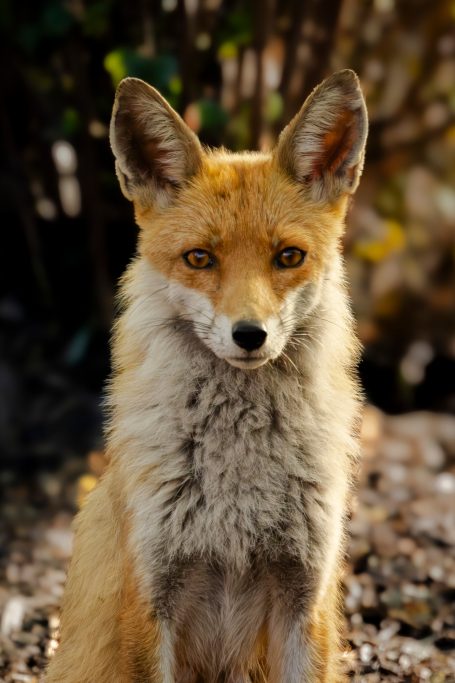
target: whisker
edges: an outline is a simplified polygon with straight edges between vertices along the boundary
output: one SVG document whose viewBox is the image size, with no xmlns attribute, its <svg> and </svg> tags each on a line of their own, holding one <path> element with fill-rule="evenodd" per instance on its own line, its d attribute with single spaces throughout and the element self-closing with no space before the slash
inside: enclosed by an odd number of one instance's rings
<svg viewBox="0 0 455 683">
<path fill-rule="evenodd" d="M 319 316 L 318 315 L 317 319 L 328 323 L 332 324 L 342 330 L 344 330 L 344 327 L 341 325 L 332 320 L 324 318 L 325 317 Z"/>
<path fill-rule="evenodd" d="M 288 354 L 287 354 L 283 351 L 281 355 L 292 365 L 298 374 L 300 374 L 300 372 L 298 368 L 291 358 L 290 358 Z"/>
<path fill-rule="evenodd" d="M 185 307 L 187 307 L 191 309 L 197 313 L 198 314 L 203 316 L 208 320 L 209 320 L 212 325 L 213 323 L 213 318 L 205 313 L 205 312 L 200 310 L 197 308 L 193 306 L 192 306 L 186 302 L 185 303 Z"/>
</svg>

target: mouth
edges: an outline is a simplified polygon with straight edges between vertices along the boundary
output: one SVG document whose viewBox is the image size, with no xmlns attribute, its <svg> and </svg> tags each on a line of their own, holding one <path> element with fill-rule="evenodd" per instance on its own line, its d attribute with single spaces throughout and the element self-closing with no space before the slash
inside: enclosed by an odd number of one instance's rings
<svg viewBox="0 0 455 683">
<path fill-rule="evenodd" d="M 224 359 L 233 366 L 238 368 L 245 369 L 255 369 L 267 363 L 271 359 L 268 357 L 228 357 Z"/>
</svg>

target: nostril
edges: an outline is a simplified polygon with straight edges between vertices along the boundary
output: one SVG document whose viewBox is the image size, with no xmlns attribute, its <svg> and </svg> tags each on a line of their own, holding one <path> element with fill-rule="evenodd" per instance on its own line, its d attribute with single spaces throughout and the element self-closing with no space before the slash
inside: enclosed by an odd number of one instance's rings
<svg viewBox="0 0 455 683">
<path fill-rule="evenodd" d="M 260 322 L 252 320 L 242 320 L 234 324 L 232 331 L 232 336 L 234 341 L 239 347 L 249 351 L 255 350 L 261 347 L 264 343 L 267 336 L 267 332 L 264 326 Z"/>
</svg>

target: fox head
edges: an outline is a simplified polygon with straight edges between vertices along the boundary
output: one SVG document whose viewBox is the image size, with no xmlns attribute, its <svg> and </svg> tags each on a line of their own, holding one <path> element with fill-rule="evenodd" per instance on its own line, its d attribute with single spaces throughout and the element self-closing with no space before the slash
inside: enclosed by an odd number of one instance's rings
<svg viewBox="0 0 455 683">
<path fill-rule="evenodd" d="M 123 194 L 134 203 L 136 220 L 141 229 L 139 251 L 164 278 L 164 293 L 169 310 L 169 319 L 184 321 L 212 352 L 236 367 L 253 369 L 281 355 L 318 303 L 324 282 L 339 259 L 339 242 L 350 195 L 355 191 L 362 171 L 367 130 L 367 113 L 358 80 L 353 71 L 345 70 L 334 74 L 317 87 L 282 133 L 272 153 L 233 153 L 203 149 L 197 137 L 155 89 L 138 79 L 126 78 L 118 87 L 111 121 L 110 140 L 116 160 L 116 169 Z"/>
</svg>

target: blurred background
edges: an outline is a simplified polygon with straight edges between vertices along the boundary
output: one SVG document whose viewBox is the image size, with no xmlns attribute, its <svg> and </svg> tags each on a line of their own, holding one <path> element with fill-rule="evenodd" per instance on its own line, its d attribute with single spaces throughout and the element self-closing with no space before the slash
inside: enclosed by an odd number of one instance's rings
<svg viewBox="0 0 455 683">
<path fill-rule="evenodd" d="M 344 246 L 350 287 L 364 351 L 360 372 L 368 403 L 362 435 L 365 457 L 357 510 L 354 514 L 346 595 L 351 674 L 359 681 L 455 681 L 455 421 L 455 249 L 455 6 L 452 0 L 151 0 L 43 0 L 35 3 L 0 0 L 0 62 L 2 93 L 0 100 L 2 267 L 0 271 L 0 605 L 0 681 L 34 681 L 56 645 L 58 606 L 71 545 L 70 518 L 104 468 L 100 399 L 109 368 L 109 331 L 113 315 L 116 282 L 135 250 L 136 233 L 131 205 L 120 195 L 108 142 L 108 125 L 116 85 L 125 76 L 138 76 L 158 88 L 205 144 L 237 149 L 268 149 L 315 85 L 332 71 L 348 67 L 357 70 L 367 101 L 371 123 L 365 172 L 350 212 Z"/>
</svg>

